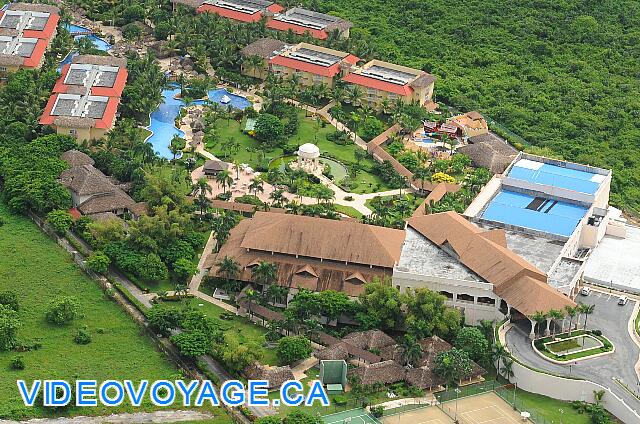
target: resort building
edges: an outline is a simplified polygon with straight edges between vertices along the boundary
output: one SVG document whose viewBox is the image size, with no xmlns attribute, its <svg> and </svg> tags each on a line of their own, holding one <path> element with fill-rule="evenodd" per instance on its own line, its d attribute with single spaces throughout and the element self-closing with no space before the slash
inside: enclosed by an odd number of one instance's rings
<svg viewBox="0 0 640 424">
<path fill-rule="evenodd" d="M 467 139 L 467 144 L 456 148 L 457 152 L 467 155 L 471 160 L 474 167 L 483 167 L 488 169 L 495 174 L 502 174 L 517 156 L 519 152 L 506 141 L 490 131 L 484 134 L 472 136 Z"/>
<path fill-rule="evenodd" d="M 226 256 L 234 258 L 240 265 L 241 271 L 237 279 L 247 282 L 255 282 L 251 270 L 262 261 L 273 263 L 277 266 L 277 284 L 290 288 L 290 297 L 300 288 L 317 291 L 328 290 L 342 291 L 350 296 L 357 296 L 364 291 L 364 284 L 376 278 L 391 277 L 394 266 L 400 257 L 400 249 L 404 239 L 404 231 L 363 224 L 356 221 L 340 221 L 288 214 L 256 212 L 253 218 L 243 220 L 231 231 L 228 239 L 217 254 L 211 255 L 207 264 L 212 276 L 218 276 L 218 263 Z"/>
<path fill-rule="evenodd" d="M 436 105 L 432 101 L 434 86 L 436 77 L 423 71 L 410 68 L 377 60 L 373 60 L 360 67 L 354 67 L 341 80 L 348 84 L 360 86 L 365 93 L 361 102 L 379 108 L 384 100 L 392 104 L 398 100 L 407 103 L 415 102 L 430 109 L 435 109 Z"/>
<path fill-rule="evenodd" d="M 608 205 L 612 173 L 608 170 L 523 153 L 519 153 L 503 173 L 494 176 L 467 209 L 464 214 L 473 222 L 485 229 L 502 229 L 506 233 L 509 247 L 521 256 L 534 264 L 548 276 L 549 284 L 561 292 L 571 297 L 576 294 L 585 268 L 585 261 L 593 250 L 607 234 L 624 237 L 625 229 L 618 210 Z"/>
<path fill-rule="evenodd" d="M 55 37 L 58 22 L 60 18 L 58 8 L 52 5 L 24 3 L 10 3 L 5 10 L 0 11 L 0 80 L 6 79 L 8 73 L 23 68 L 29 68 L 33 69 L 40 68 L 44 61 L 44 55 L 49 46 L 51 40 Z"/>
<path fill-rule="evenodd" d="M 351 54 L 306 43 L 301 43 L 292 46 L 288 46 L 276 40 L 268 39 L 261 39 L 245 47 L 242 52 L 243 57 L 258 56 L 264 59 L 264 66 L 268 66 L 268 72 L 264 68 L 258 69 L 248 66 L 249 61 L 243 65 L 242 72 L 246 75 L 261 77 L 270 72 L 286 79 L 297 78 L 301 86 L 310 86 L 323 84 L 333 88 L 336 78 L 358 62 L 359 58 Z"/>
<path fill-rule="evenodd" d="M 241 66 L 241 74 L 255 78 L 266 79 L 270 70 L 269 61 L 276 56 L 287 47 L 287 44 L 279 40 L 270 38 L 261 38 L 241 49 L 240 53 L 243 59 Z M 251 58 L 260 58 L 260 62 L 254 60 Z"/>
<path fill-rule="evenodd" d="M 449 118 L 447 122 L 451 125 L 455 126 L 458 130 L 457 135 L 466 140 L 467 138 L 480 135 L 487 134 L 489 131 L 488 125 L 483 115 L 476 111 L 472 111 Z"/>
<path fill-rule="evenodd" d="M 243 22 L 257 22 L 270 15 L 282 12 L 285 9 L 280 5 L 268 0 L 205 0 L 196 10 L 200 13 L 215 13 L 223 17 Z"/>
<path fill-rule="evenodd" d="M 96 219 L 114 217 L 136 218 L 145 213 L 147 208 L 146 203 L 137 203 L 121 188 L 113 183 L 111 179 L 106 176 L 99 170 L 94 167 L 94 161 L 88 155 L 76 150 L 71 150 L 64 153 L 61 157 L 70 167 L 61 173 L 60 182 L 71 191 L 74 214 L 78 214 L 90 216 Z"/>
<path fill-rule="evenodd" d="M 339 38 L 349 38 L 349 31 L 352 26 L 350 22 L 342 19 L 338 17 L 296 7 L 281 13 L 277 13 L 267 21 L 267 27 L 273 29 L 284 31 L 290 30 L 299 35 L 308 34 L 317 39 L 323 40 L 328 38 L 329 34 L 335 31 Z"/>
<path fill-rule="evenodd" d="M 80 55 L 74 58 L 71 63 L 63 66 L 61 75 L 54 87 L 53 92 L 40 119 L 40 124 L 49 125 L 56 129 L 58 134 L 68 134 L 80 140 L 93 140 L 102 138 L 112 129 L 115 123 L 118 105 L 127 79 L 126 60 L 109 56 Z"/>
</svg>

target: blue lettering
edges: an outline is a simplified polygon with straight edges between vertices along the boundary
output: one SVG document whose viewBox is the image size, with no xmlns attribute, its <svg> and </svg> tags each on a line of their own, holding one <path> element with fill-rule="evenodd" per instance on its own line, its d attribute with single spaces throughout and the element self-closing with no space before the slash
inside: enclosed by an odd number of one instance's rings
<svg viewBox="0 0 640 424">
<path fill-rule="evenodd" d="M 140 385 L 137 391 L 135 389 L 131 380 L 125 380 L 124 383 L 126 391 L 132 406 L 138 407 L 141 405 L 142 399 L 146 390 L 148 386 L 148 380 L 141 380 Z"/>
<path fill-rule="evenodd" d="M 283 403 L 287 406 L 299 406 L 304 400 L 304 396 L 299 393 L 299 392 L 303 391 L 303 387 L 302 383 L 296 380 L 287 380 L 281 387 L 280 392 L 280 396 Z M 296 393 L 294 396 L 290 396 L 288 392 L 291 389 L 295 389 Z"/>
<path fill-rule="evenodd" d="M 312 406 L 315 400 L 319 400 L 322 406 L 329 406 L 330 404 L 326 393 L 323 387 L 321 382 L 318 380 L 314 380 L 311 385 L 311 388 L 307 396 L 305 403 L 306 406 Z"/>
<path fill-rule="evenodd" d="M 216 394 L 213 384 L 209 380 L 205 380 L 202 384 L 194 405 L 198 407 L 202 406 L 205 400 L 209 400 L 210 404 L 213 406 L 220 406 L 220 402 Z"/>
<path fill-rule="evenodd" d="M 268 393 L 268 381 L 264 380 L 249 380 L 248 385 L 249 398 L 248 405 L 251 406 L 269 406 Z"/>
<path fill-rule="evenodd" d="M 228 380 L 223 383 L 221 389 L 221 393 L 222 399 L 225 404 L 229 406 L 237 406 L 243 404 L 245 400 L 245 394 L 243 385 L 240 381 L 236 380 Z M 230 394 L 230 389 L 236 389 Z"/>
<path fill-rule="evenodd" d="M 192 380 L 187 386 L 183 380 L 176 380 L 176 385 L 178 389 L 181 393 L 183 397 L 183 406 L 191 406 L 191 397 L 197 388 L 198 382 L 197 380 Z"/>
<path fill-rule="evenodd" d="M 29 391 L 24 380 L 17 380 L 17 385 L 24 404 L 27 406 L 33 406 L 37 395 L 39 391 L 42 384 L 40 380 L 34 380 Z"/>
<path fill-rule="evenodd" d="M 170 405 L 174 402 L 175 398 L 175 388 L 171 382 L 166 380 L 159 380 L 154 382 L 151 386 L 150 393 L 151 400 L 154 405 L 159 406 L 165 406 Z M 167 393 L 164 397 L 160 396 L 159 392 L 162 388 L 166 389 Z"/>
<path fill-rule="evenodd" d="M 76 380 L 76 406 L 80 406 L 84 407 L 91 406 L 97 406 L 97 401 L 96 397 L 97 391 L 96 389 L 97 383 L 95 380 Z"/>
<path fill-rule="evenodd" d="M 100 386 L 100 400 L 103 405 L 110 406 L 118 406 L 123 402 L 125 394 L 124 393 L 124 388 L 121 382 L 113 380 L 108 380 L 103 382 Z M 116 397 L 114 398 L 109 397 L 108 392 L 110 388 L 116 389 Z"/>
<path fill-rule="evenodd" d="M 71 387 L 67 381 L 61 380 L 45 380 L 45 389 L 43 406 L 66 406 L 70 402 L 71 394 Z M 62 393 L 62 397 L 58 397 L 58 389 L 61 389 Z"/>
</svg>

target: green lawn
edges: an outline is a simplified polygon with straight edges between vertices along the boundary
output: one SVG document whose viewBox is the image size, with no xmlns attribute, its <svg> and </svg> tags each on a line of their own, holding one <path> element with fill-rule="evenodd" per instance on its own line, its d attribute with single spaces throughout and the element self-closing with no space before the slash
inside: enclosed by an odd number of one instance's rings
<svg viewBox="0 0 640 424">
<path fill-rule="evenodd" d="M 259 165 L 261 157 L 258 151 L 262 149 L 267 162 L 283 155 L 282 149 L 278 148 L 267 150 L 255 139 L 242 132 L 244 121 L 240 123 L 233 120 L 220 119 L 216 121 L 215 134 L 215 142 L 208 143 L 206 149 L 215 155 L 228 161 L 237 160 L 241 163 L 247 163 L 255 168 Z M 320 149 L 321 153 L 334 158 L 346 165 L 356 161 L 354 152 L 361 148 L 353 144 L 339 145 L 327 139 L 327 135 L 335 132 L 335 128 L 329 124 L 324 124 L 313 117 L 306 117 L 304 110 L 299 110 L 298 115 L 300 124 L 297 133 L 288 140 L 288 144 L 299 145 L 306 143 L 315 143 Z M 360 194 L 388 190 L 389 188 L 379 177 L 371 172 L 374 165 L 373 159 L 366 158 L 361 163 L 363 170 L 358 173 L 354 180 L 358 185 L 352 192 Z M 234 138 L 240 145 L 237 151 L 226 152 L 226 158 L 223 149 L 223 143 L 230 138 Z"/>
<path fill-rule="evenodd" d="M 226 335 L 231 334 L 241 344 L 247 343 L 253 341 L 259 345 L 262 352 L 262 363 L 270 365 L 278 365 L 278 360 L 276 356 L 275 349 L 268 349 L 263 346 L 265 341 L 264 336 L 267 331 L 265 328 L 255 324 L 243 317 L 235 317 L 231 320 L 224 320 L 219 317 L 225 310 L 218 306 L 196 298 L 192 298 L 183 300 L 179 303 L 172 302 L 168 304 L 174 304 L 179 307 L 182 302 L 189 304 L 202 311 L 218 325 Z"/>
<path fill-rule="evenodd" d="M 519 410 L 531 412 L 533 418 L 538 422 L 572 424 L 588 424 L 592 422 L 588 414 L 581 414 L 567 402 L 528 392 L 523 391 L 518 389 L 516 393 L 516 403 Z M 514 403 L 510 399 L 509 403 Z"/>
<path fill-rule="evenodd" d="M 351 217 L 359 219 L 363 217 L 363 214 L 361 213 L 356 209 L 350 206 L 347 206 L 335 204 L 333 205 L 335 209 L 335 210 Z"/>
<path fill-rule="evenodd" d="M 23 341 L 41 341 L 42 347 L 38 350 L 22 353 L 27 369 L 20 371 L 9 370 L 9 362 L 17 354 L 13 352 L 0 352 L 0 417 L 23 418 L 43 415 L 43 410 L 27 408 L 23 405 L 16 387 L 16 379 L 28 380 L 54 378 L 73 380 L 80 378 L 100 380 L 111 379 L 150 380 L 175 377 L 177 373 L 173 365 L 155 348 L 150 339 L 141 334 L 141 330 L 119 306 L 106 298 L 97 284 L 85 276 L 60 247 L 40 232 L 38 228 L 26 218 L 10 214 L 4 205 L 0 204 L 0 216 L 5 223 L 0 228 L 0 283 L 0 290 L 13 290 L 18 293 L 21 307 L 19 313 L 21 325 L 18 336 Z M 67 326 L 59 327 L 48 324 L 43 317 L 52 298 L 61 295 L 76 296 L 84 317 Z M 116 412 L 132 411 L 131 407 L 124 404 L 117 408 L 100 407 L 71 412 L 94 415 Z M 76 345 L 72 336 L 79 327 L 85 327 L 91 333 L 93 340 L 89 345 Z M 147 402 L 143 410 L 158 409 Z"/>
</svg>

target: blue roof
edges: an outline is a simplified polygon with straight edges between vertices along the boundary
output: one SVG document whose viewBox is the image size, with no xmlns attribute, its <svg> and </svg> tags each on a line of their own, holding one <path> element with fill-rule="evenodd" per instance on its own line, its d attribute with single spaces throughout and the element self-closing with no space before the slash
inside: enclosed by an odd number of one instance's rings
<svg viewBox="0 0 640 424">
<path fill-rule="evenodd" d="M 580 221 L 584 216 L 588 209 L 584 207 L 564 202 L 532 196 L 511 191 L 503 190 L 498 193 L 491 201 L 483 213 L 482 218 L 488 220 L 508 224 L 567 237 L 571 235 Z"/>
<path fill-rule="evenodd" d="M 597 190 L 605 177 L 599 174 L 569 168 L 541 162 L 536 162 L 526 159 L 522 159 L 515 163 L 508 175 L 509 177 L 534 183 L 557 187 L 588 194 L 594 194 Z"/>
</svg>

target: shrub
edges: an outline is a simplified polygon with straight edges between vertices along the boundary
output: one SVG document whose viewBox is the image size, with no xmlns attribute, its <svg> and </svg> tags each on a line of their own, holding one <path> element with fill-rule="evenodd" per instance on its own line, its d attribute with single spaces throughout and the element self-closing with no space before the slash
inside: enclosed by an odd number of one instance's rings
<svg viewBox="0 0 640 424">
<path fill-rule="evenodd" d="M 69 213 L 65 210 L 58 209 L 52 211 L 47 214 L 47 221 L 55 231 L 58 235 L 64 235 L 71 227 L 73 223 L 73 219 Z"/>
<path fill-rule="evenodd" d="M 46 313 L 46 320 L 52 324 L 63 325 L 68 323 L 79 317 L 79 306 L 76 300 L 71 297 L 60 297 L 51 302 Z"/>
<path fill-rule="evenodd" d="M 310 340 L 303 336 L 288 336 L 283 338 L 278 342 L 277 355 L 281 362 L 286 364 L 290 364 L 299 360 L 304 359 L 309 357 L 312 351 Z"/>
<path fill-rule="evenodd" d="M 22 356 L 20 355 L 16 355 L 18 356 L 13 357 L 10 362 L 10 368 L 14 370 L 24 370 L 25 368 L 25 364 Z"/>
<path fill-rule="evenodd" d="M 74 336 L 74 342 L 81 345 L 85 345 L 89 344 L 92 340 L 92 338 L 89 332 L 83 329 L 78 329 L 75 335 Z"/>
<path fill-rule="evenodd" d="M 375 418 L 379 418 L 383 416 L 384 407 L 382 406 L 372 406 L 370 409 L 371 413 Z"/>
<path fill-rule="evenodd" d="M 87 267 L 91 270 L 97 273 L 101 274 L 105 274 L 108 270 L 109 266 L 111 262 L 110 258 L 104 253 L 101 251 L 94 251 L 89 257 L 86 262 Z"/>
<path fill-rule="evenodd" d="M 595 336 L 602 336 L 602 331 L 598 329 L 593 329 L 595 330 L 591 330 L 591 333 Z"/>
<path fill-rule="evenodd" d="M 16 311 L 5 305 L 0 305 L 0 351 L 6 351 L 12 349 L 16 344 L 16 339 L 17 331 L 20 325 Z"/>
<path fill-rule="evenodd" d="M 343 406 L 347 404 L 347 399 L 345 396 L 341 395 L 335 395 L 333 398 L 333 403 L 337 406 Z"/>
<path fill-rule="evenodd" d="M 433 173 L 432 179 L 431 177 L 432 182 L 437 183 L 442 183 L 440 182 L 449 183 L 455 183 L 455 178 L 443 172 L 438 172 L 434 174 Z"/>
<path fill-rule="evenodd" d="M 0 293 L 0 305 L 4 305 L 15 311 L 19 311 L 19 303 L 17 294 L 13 291 L 4 291 Z"/>
</svg>

